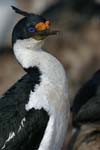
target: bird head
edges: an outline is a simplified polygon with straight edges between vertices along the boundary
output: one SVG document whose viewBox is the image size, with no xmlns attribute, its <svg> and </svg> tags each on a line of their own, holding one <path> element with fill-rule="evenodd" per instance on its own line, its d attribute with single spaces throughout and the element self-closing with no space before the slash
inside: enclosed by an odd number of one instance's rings
<svg viewBox="0 0 100 150">
<path fill-rule="evenodd" d="M 46 37 L 50 35 L 54 35 L 59 31 L 55 31 L 51 30 L 51 24 L 49 20 L 47 20 L 41 16 L 36 14 L 26 12 L 19 9 L 13 6 L 12 5 L 13 10 L 17 13 L 24 16 L 24 18 L 23 18 L 15 25 L 12 36 L 12 43 L 17 42 L 15 41 L 19 39 L 20 40 L 31 38 L 32 38 L 38 41 L 38 40 L 42 40 L 46 38 Z"/>
</svg>

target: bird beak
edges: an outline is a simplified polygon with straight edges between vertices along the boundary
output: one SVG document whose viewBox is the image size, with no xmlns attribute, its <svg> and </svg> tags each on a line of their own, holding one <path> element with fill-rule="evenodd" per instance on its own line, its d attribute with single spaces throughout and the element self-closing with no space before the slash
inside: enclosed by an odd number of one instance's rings
<svg viewBox="0 0 100 150">
<path fill-rule="evenodd" d="M 33 36 L 33 39 L 39 40 L 43 40 L 47 38 L 47 36 L 54 35 L 55 35 L 59 32 L 55 30 L 51 30 L 47 29 L 48 30 L 39 31 L 35 32 Z"/>
<path fill-rule="evenodd" d="M 37 35 L 42 36 L 45 36 L 56 35 L 59 31 L 47 29 L 48 30 L 39 31 L 35 34 Z"/>
</svg>

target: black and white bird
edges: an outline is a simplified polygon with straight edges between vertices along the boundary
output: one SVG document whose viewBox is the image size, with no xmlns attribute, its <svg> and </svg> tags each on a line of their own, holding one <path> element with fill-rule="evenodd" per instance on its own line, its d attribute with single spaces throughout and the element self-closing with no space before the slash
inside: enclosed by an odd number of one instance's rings
<svg viewBox="0 0 100 150">
<path fill-rule="evenodd" d="M 88 82 L 87 81 L 79 91 L 75 98 L 72 108 L 73 124 L 74 130 L 71 141 L 69 145 L 69 146 L 68 150 L 86 150 L 84 149 L 92 150 L 99 150 L 100 148 L 100 69 L 99 69 Z"/>
<path fill-rule="evenodd" d="M 46 37 L 57 33 L 57 31 L 52 31 L 50 28 L 50 22 L 41 16 L 31 13 L 25 12 L 16 8 L 12 6 L 16 13 L 18 13 L 24 16 L 15 26 L 12 35 L 12 40 L 13 48 L 15 56 L 19 63 L 24 69 L 28 73 L 23 77 L 11 88 L 4 94 L 0 100 L 0 149 L 3 150 L 61 150 L 64 140 L 67 128 L 69 116 L 69 112 L 70 106 L 69 108 L 68 91 L 68 83 L 65 72 L 61 64 L 55 57 L 48 53 L 42 50 L 42 46 Z"/>
</svg>

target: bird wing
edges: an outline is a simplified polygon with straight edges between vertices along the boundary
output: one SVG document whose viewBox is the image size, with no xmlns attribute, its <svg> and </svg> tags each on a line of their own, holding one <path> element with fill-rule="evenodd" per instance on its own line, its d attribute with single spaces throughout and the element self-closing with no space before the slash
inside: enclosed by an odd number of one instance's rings
<svg viewBox="0 0 100 150">
<path fill-rule="evenodd" d="M 89 123 L 100 122 L 100 96 L 96 96 L 96 97 L 91 98 L 86 104 L 82 106 L 82 107 L 76 116 L 75 120 L 73 120 L 77 123 L 75 124 L 85 123 Z"/>
<path fill-rule="evenodd" d="M 100 70 L 98 70 L 89 81 L 85 83 L 81 89 L 79 91 L 75 97 L 72 108 L 71 109 L 71 110 L 73 114 L 73 118 L 75 118 L 77 114 L 83 105 L 88 102 L 88 100 L 97 95 L 97 91 L 100 85 Z"/>
<path fill-rule="evenodd" d="M 47 112 L 43 109 L 39 110 L 35 110 L 35 108 L 31 109 L 30 111 L 26 111 L 25 109 L 25 105 L 27 102 L 28 101 L 31 89 L 33 89 L 33 84 L 31 79 L 29 75 L 28 74 L 23 77 L 11 88 L 6 92 L 0 100 L 0 149 L 9 150 L 37 150 L 42 139 L 49 119 L 49 116 Z"/>
</svg>

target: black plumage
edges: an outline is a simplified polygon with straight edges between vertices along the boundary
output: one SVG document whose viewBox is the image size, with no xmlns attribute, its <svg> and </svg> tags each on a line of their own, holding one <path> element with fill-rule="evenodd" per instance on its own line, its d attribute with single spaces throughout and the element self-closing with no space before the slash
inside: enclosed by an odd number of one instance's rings
<svg viewBox="0 0 100 150">
<path fill-rule="evenodd" d="M 31 67 L 27 69 L 25 67 L 24 69 L 29 75 L 31 79 L 33 84 L 35 85 L 38 84 L 39 85 L 41 81 L 41 76 L 42 74 L 39 68 L 37 67 Z M 32 86 L 31 90 L 34 92 L 34 86 Z"/>
<path fill-rule="evenodd" d="M 89 123 L 99 123 L 100 121 L 100 96 L 96 96 L 96 97 L 89 99 L 87 103 L 84 105 L 82 107 L 78 113 L 75 119 L 75 124 L 86 123 L 84 124 Z"/>
<path fill-rule="evenodd" d="M 89 81 L 85 84 L 83 86 L 79 91 L 74 100 L 74 101 L 71 111 L 72 109 L 73 117 L 73 122 L 74 124 L 78 124 L 80 122 L 84 122 L 88 121 L 86 122 L 99 121 L 100 119 L 100 114 L 99 116 L 100 112 L 100 70 L 98 70 Z"/>
<path fill-rule="evenodd" d="M 4 145 L 6 145 L 5 146 L 4 150 L 37 150 L 41 141 L 49 119 L 49 116 L 46 111 L 42 109 L 40 110 L 35 110 L 34 108 L 27 112 L 25 109 L 25 104 L 27 104 L 29 97 L 30 92 L 35 86 L 32 81 L 29 75 L 28 74 L 23 77 L 11 88 L 10 88 L 0 100 L 0 149 L 2 149 Z M 11 133 L 14 132 L 15 134 L 15 135 L 9 142 L 5 143 L 8 138 L 10 133 Z M 24 125 L 22 128 L 21 123 L 21 122 L 24 117 L 25 119 Z M 18 132 L 20 126 L 21 126 L 21 130 Z"/>
<path fill-rule="evenodd" d="M 89 81 L 85 83 L 81 89 L 79 91 L 75 98 L 72 108 L 72 119 L 73 123 L 74 131 L 72 135 L 71 139 L 68 146 L 68 150 L 82 150 L 86 149 L 91 150 L 91 149 L 95 150 L 99 150 L 100 146 L 100 70 L 98 70 Z"/>
<path fill-rule="evenodd" d="M 19 9 L 14 6 L 11 6 L 13 10 L 17 13 L 21 15 L 26 16 L 30 15 L 30 13 L 23 11 Z"/>
</svg>

